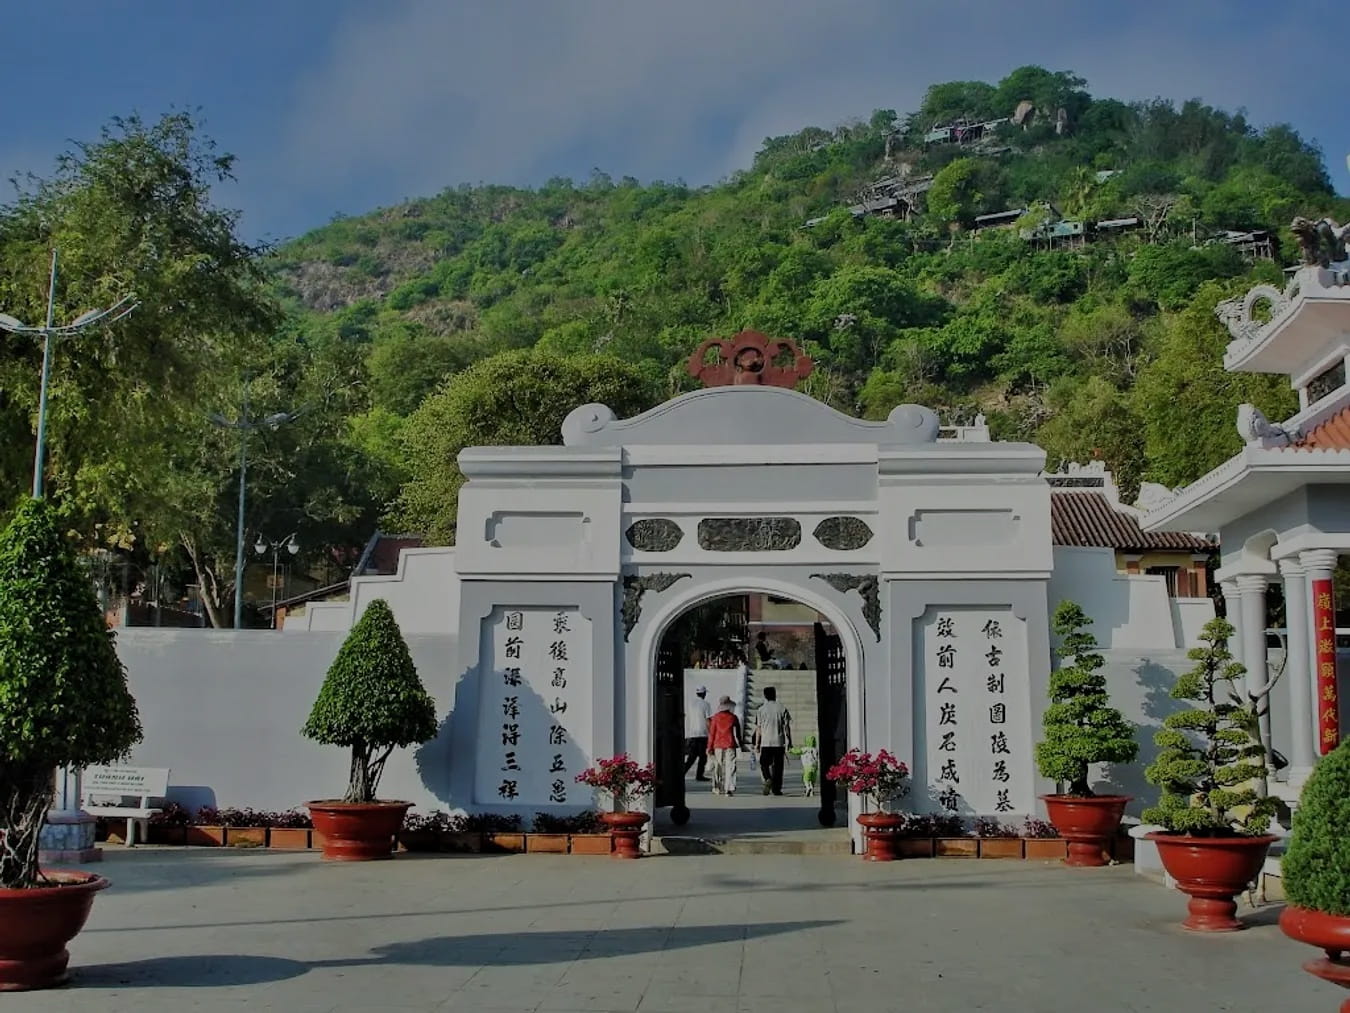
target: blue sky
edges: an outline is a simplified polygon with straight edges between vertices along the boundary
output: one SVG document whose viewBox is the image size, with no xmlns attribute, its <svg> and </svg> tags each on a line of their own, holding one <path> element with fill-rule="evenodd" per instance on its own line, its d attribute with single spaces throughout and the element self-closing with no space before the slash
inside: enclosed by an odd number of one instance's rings
<svg viewBox="0 0 1350 1013">
<path fill-rule="evenodd" d="M 221 191 L 221 201 L 244 210 L 248 237 L 282 239 L 324 223 L 336 213 L 356 214 L 463 182 L 536 184 L 556 174 L 585 178 L 595 166 L 612 174 L 710 183 L 747 163 L 765 136 L 867 116 L 874 107 L 913 110 L 930 82 L 967 78 L 996 81 L 1015 66 L 1030 63 L 1081 73 L 1093 94 L 1128 99 L 1198 97 L 1226 109 L 1245 108 L 1256 125 L 1287 121 L 1321 144 L 1337 190 L 1349 192 L 1350 112 L 1346 112 L 1344 7 L 1325 0 L 1294 0 L 1278 5 L 1241 0 L 1137 0 L 1128 4 L 1090 0 L 695 0 L 480 0 L 233 0 L 229 3 L 110 0 L 13 0 L 0 15 L 11 58 L 0 63 L 0 179 L 28 170 L 44 174 L 69 139 L 91 139 L 111 116 L 200 107 L 207 133 L 238 158 L 238 183 Z"/>
</svg>

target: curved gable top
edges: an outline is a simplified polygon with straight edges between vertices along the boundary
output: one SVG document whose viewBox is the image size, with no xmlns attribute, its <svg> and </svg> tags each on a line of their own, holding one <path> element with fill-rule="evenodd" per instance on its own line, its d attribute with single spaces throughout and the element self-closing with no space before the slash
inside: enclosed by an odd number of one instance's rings
<svg viewBox="0 0 1350 1013">
<path fill-rule="evenodd" d="M 564 445 L 581 447 L 652 446 L 739 444 L 856 444 L 893 445 L 936 444 L 940 421 L 931 409 L 916 405 L 899 405 L 883 423 L 854 419 L 804 394 L 788 389 L 765 386 L 722 386 L 685 393 L 631 419 L 619 420 L 606 405 L 588 403 L 569 413 L 562 426 Z"/>
</svg>

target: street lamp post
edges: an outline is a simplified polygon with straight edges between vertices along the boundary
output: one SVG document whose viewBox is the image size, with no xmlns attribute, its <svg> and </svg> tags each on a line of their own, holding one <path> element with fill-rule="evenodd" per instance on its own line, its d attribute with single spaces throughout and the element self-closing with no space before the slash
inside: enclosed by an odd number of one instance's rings
<svg viewBox="0 0 1350 1013">
<path fill-rule="evenodd" d="M 43 356 L 40 385 L 32 496 L 40 500 L 44 494 L 44 467 L 47 420 L 47 407 L 54 343 L 61 338 L 74 337 L 97 325 L 114 322 L 124 317 L 138 306 L 132 295 L 127 295 L 106 309 L 87 311 L 68 324 L 55 326 L 54 322 L 58 253 L 52 250 L 45 324 L 41 326 L 29 326 L 7 314 L 0 313 L 0 329 L 11 333 L 41 335 L 43 339 Z"/>
<path fill-rule="evenodd" d="M 265 555 L 270 549 L 272 556 L 272 575 L 271 588 L 272 592 L 271 629 L 277 629 L 277 618 L 276 614 L 279 560 L 280 551 L 283 547 L 292 557 L 298 553 L 300 547 L 294 532 L 285 539 L 276 541 L 270 541 L 260 534 L 254 546 L 255 552 L 260 556 Z"/>
<path fill-rule="evenodd" d="M 100 324 L 115 322 L 133 311 L 137 305 L 132 295 L 127 295 L 106 309 L 87 311 L 68 324 L 54 325 L 58 253 L 52 249 L 45 321 L 42 326 L 26 325 L 11 315 L 0 313 L 0 330 L 19 335 L 42 335 L 43 347 L 32 492 L 33 499 L 44 497 L 44 467 L 47 421 L 47 405 L 55 342 L 62 338 L 75 337 Z M 96 861 L 102 855 L 95 846 L 94 818 L 81 810 L 81 769 L 63 768 L 54 773 L 56 793 L 39 841 L 39 858 L 45 863 Z"/>
<path fill-rule="evenodd" d="M 238 419 L 230 420 L 219 414 L 210 415 L 210 421 L 220 427 L 238 430 L 240 435 L 239 466 L 240 470 L 236 546 L 234 614 L 234 629 L 242 628 L 243 594 L 243 580 L 245 553 L 245 524 L 247 441 L 250 432 L 263 428 L 275 430 L 292 421 L 299 415 L 299 411 L 273 413 L 263 417 L 249 418 L 249 381 L 245 378 L 243 391 L 241 415 Z"/>
</svg>

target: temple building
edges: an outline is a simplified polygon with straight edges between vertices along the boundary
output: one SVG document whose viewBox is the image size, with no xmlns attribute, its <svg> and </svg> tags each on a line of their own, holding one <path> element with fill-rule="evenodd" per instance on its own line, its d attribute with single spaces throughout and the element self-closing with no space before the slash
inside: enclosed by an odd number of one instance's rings
<svg viewBox="0 0 1350 1013">
<path fill-rule="evenodd" d="M 1219 533 L 1221 564 L 1215 574 L 1237 634 L 1234 653 L 1247 668 L 1247 693 L 1254 699 L 1269 697 L 1273 706 L 1262 722 L 1263 739 L 1286 752 L 1289 762 L 1281 792 L 1292 803 L 1317 758 L 1338 745 L 1345 722 L 1338 664 L 1333 575 L 1341 556 L 1350 551 L 1350 388 L 1346 384 L 1347 358 L 1350 354 L 1350 262 L 1344 247 L 1345 229 L 1328 222 L 1299 222 L 1294 227 L 1304 246 L 1304 262 L 1282 290 L 1265 284 L 1216 308 L 1232 337 L 1223 358 L 1226 370 L 1287 375 L 1299 398 L 1299 410 L 1289 419 L 1274 423 L 1249 403 L 1237 407 L 1237 427 L 1246 445 L 1237 454 L 1166 501 L 1156 502 L 1141 524 L 1146 532 L 1210 531 Z M 1272 584 L 1281 584 L 1286 613 L 1287 653 L 1279 684 L 1272 689 L 1267 662 L 1267 594 Z"/>
</svg>

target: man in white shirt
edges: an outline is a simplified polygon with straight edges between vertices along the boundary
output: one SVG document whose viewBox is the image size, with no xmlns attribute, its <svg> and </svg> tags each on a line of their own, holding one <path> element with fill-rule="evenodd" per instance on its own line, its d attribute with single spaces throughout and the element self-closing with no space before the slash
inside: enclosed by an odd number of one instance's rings
<svg viewBox="0 0 1350 1013">
<path fill-rule="evenodd" d="M 696 691 L 696 701 L 685 710 L 685 732 L 686 744 L 684 773 L 686 776 L 693 765 L 697 762 L 696 781 L 710 780 L 705 775 L 708 747 L 708 724 L 712 714 L 711 706 L 707 700 L 707 686 L 699 686 Z"/>
<path fill-rule="evenodd" d="M 764 701 L 756 712 L 755 744 L 758 748 L 764 795 L 782 796 L 783 792 L 783 778 L 786 750 L 792 746 L 789 711 L 776 700 L 776 688 L 766 686 L 763 690 Z"/>
</svg>

